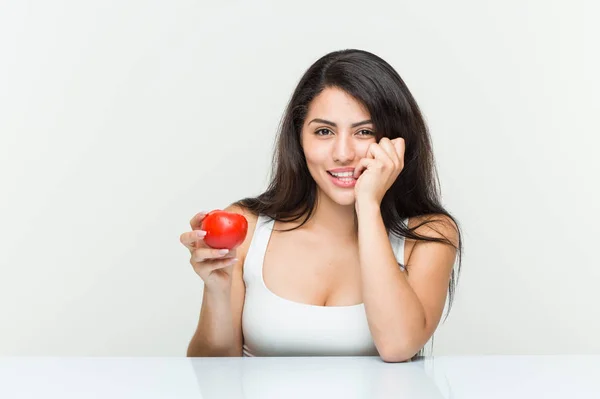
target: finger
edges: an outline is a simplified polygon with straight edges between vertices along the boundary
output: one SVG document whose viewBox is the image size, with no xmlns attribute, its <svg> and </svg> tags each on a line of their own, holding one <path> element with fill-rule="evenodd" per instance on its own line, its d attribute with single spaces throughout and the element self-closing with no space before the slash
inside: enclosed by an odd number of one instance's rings
<svg viewBox="0 0 600 399">
<path fill-rule="evenodd" d="M 227 258 L 229 259 L 216 260 L 206 264 L 205 266 L 207 271 L 211 272 L 216 270 L 225 268 L 233 266 L 238 260 L 238 258 Z"/>
<path fill-rule="evenodd" d="M 202 247 L 207 247 L 203 240 L 206 235 L 206 231 L 200 230 L 193 230 L 195 231 L 182 233 L 180 237 L 180 242 L 189 249 L 191 250 L 195 248 Z"/>
<path fill-rule="evenodd" d="M 359 163 L 355 169 L 353 176 L 356 179 L 358 179 L 362 173 L 366 170 L 371 168 L 378 167 L 380 163 L 378 160 L 369 158 L 362 158 L 359 162 Z"/>
<path fill-rule="evenodd" d="M 208 260 L 217 259 L 230 258 L 235 257 L 236 253 L 235 250 L 219 249 L 215 249 L 206 247 L 208 248 L 200 248 L 196 249 L 192 252 L 192 256 L 191 261 L 194 262 L 202 262 Z"/>
<path fill-rule="evenodd" d="M 192 261 L 192 265 L 195 271 L 201 276 L 207 276 L 211 273 L 216 270 L 223 269 L 232 268 L 233 266 L 238 260 L 237 258 L 230 258 L 226 259 L 213 260 L 197 263 Z"/>
<path fill-rule="evenodd" d="M 192 230 L 199 230 L 201 226 L 202 221 L 205 217 L 207 213 L 208 212 L 202 211 L 198 213 L 190 220 L 190 226 Z"/>
<path fill-rule="evenodd" d="M 387 138 L 383 137 L 379 143 L 379 145 L 386 153 L 392 161 L 395 168 L 397 168 L 398 167 L 400 163 L 400 159 L 398 157 L 398 153 L 396 148 L 393 142 Z"/>
<path fill-rule="evenodd" d="M 391 141 L 396 149 L 396 150 L 401 164 L 404 165 L 404 161 L 406 145 L 405 140 L 402 138 L 397 138 Z"/>
<path fill-rule="evenodd" d="M 374 143 L 373 143 L 369 146 L 368 153 L 373 154 L 373 158 L 379 160 L 382 164 L 387 165 L 390 167 L 395 167 L 394 162 L 392 158 L 388 154 L 381 146 L 381 145 Z"/>
<path fill-rule="evenodd" d="M 379 144 L 375 143 L 371 143 L 373 144 L 370 144 L 367 150 L 367 152 L 365 156 L 365 158 L 374 159 L 375 157 L 371 147 L 377 146 Z"/>
</svg>

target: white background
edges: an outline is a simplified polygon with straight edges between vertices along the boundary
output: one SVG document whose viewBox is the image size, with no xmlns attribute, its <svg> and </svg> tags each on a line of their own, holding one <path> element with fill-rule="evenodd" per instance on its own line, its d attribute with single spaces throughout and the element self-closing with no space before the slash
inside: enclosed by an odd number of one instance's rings
<svg viewBox="0 0 600 399">
<path fill-rule="evenodd" d="M 0 355 L 80 355 L 183 356 L 196 327 L 203 285 L 189 264 L 189 252 L 179 243 L 179 235 L 189 229 L 189 219 L 198 211 L 223 207 L 240 198 L 260 193 L 266 186 L 276 129 L 289 97 L 306 68 L 324 54 L 343 48 L 359 48 L 378 54 L 396 68 L 420 104 L 431 130 L 445 207 L 460 221 L 466 241 L 463 268 L 452 313 L 435 335 L 434 354 L 525 354 L 600 353 L 600 264 L 598 256 L 600 189 L 598 184 L 599 106 L 598 6 L 591 1 L 374 1 L 350 3 L 346 1 L 261 2 L 223 1 L 2 1 L 0 14 Z"/>
</svg>

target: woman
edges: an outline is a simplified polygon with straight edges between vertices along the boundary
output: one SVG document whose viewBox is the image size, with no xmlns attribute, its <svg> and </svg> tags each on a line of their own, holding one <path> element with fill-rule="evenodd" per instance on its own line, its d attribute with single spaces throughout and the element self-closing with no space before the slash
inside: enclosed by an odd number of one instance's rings
<svg viewBox="0 0 600 399">
<path fill-rule="evenodd" d="M 190 224 L 193 231 L 182 234 L 180 240 L 190 250 L 192 266 L 205 283 L 198 327 L 188 347 L 188 356 L 288 356 L 379 355 L 385 362 L 402 362 L 419 355 L 439 324 L 446 300 L 451 304 L 457 275 L 454 270 L 456 255 L 461 259 L 462 241 L 458 224 L 440 203 L 429 133 L 418 106 L 402 79 L 390 65 L 376 55 L 358 49 L 331 52 L 318 60 L 305 72 L 293 94 L 281 123 L 274 156 L 272 181 L 266 191 L 257 197 L 241 199 L 224 210 L 243 214 L 250 224 L 244 244 L 226 254 L 205 246 L 200 225 L 205 213 L 196 214 Z"/>
</svg>

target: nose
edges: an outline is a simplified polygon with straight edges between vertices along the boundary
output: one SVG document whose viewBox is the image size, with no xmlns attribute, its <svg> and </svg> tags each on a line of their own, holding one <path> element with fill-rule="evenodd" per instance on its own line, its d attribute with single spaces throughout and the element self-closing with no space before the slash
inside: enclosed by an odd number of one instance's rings
<svg viewBox="0 0 600 399">
<path fill-rule="evenodd" d="M 349 163 L 353 161 L 355 157 L 355 150 L 354 143 L 352 139 L 351 135 L 340 135 L 336 137 L 333 147 L 333 161 L 344 164 Z"/>
</svg>

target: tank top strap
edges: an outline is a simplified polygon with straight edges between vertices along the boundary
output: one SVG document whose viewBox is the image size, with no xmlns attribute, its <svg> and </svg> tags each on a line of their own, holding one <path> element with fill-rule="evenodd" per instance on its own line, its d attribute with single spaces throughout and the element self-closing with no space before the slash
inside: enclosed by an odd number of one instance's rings
<svg viewBox="0 0 600 399">
<path fill-rule="evenodd" d="M 265 215 L 259 214 L 257 220 L 254 232 L 245 258 L 243 270 L 244 279 L 251 276 L 255 277 L 262 278 L 262 267 L 268 243 L 270 238 L 274 223 L 274 220 Z"/>
</svg>

